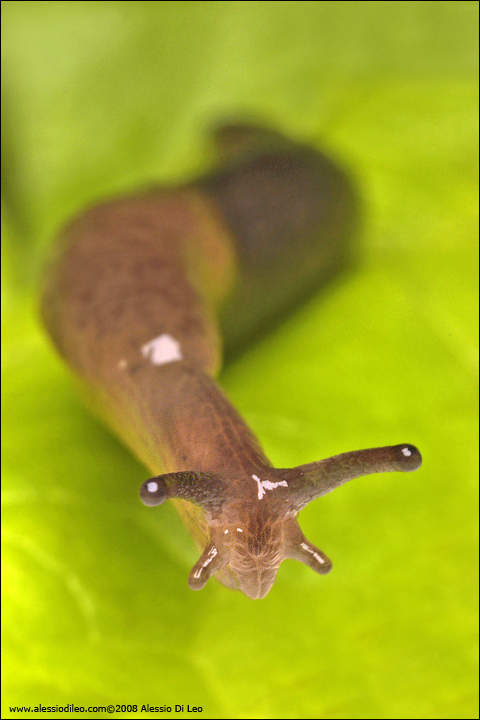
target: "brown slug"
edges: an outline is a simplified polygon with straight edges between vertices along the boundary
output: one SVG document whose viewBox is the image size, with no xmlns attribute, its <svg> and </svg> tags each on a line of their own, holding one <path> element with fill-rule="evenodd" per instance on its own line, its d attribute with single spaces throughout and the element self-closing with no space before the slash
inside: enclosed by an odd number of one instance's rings
<svg viewBox="0 0 480 720">
<path fill-rule="evenodd" d="M 302 535 L 296 516 L 305 505 L 353 478 L 379 472 L 416 470 L 422 462 L 418 449 L 407 444 L 350 452 L 290 469 L 273 469 L 255 437 L 214 380 L 221 367 L 222 339 L 228 352 L 249 338 L 312 289 L 320 287 L 346 263 L 355 215 L 355 197 L 345 175 L 325 156 L 274 131 L 247 124 L 233 124 L 217 129 L 218 168 L 196 181 L 174 188 L 155 188 L 101 204 L 77 218 L 66 228 L 46 275 L 42 307 L 43 319 L 57 349 L 86 385 L 95 409 L 157 476 L 144 482 L 139 493 L 144 503 L 153 507 L 171 498 L 202 552 L 189 577 L 190 588 L 201 589 L 213 574 L 227 587 L 239 589 L 251 598 L 262 598 L 270 591 L 281 561 L 295 557 L 322 575 L 332 569 L 329 558 Z"/>
</svg>

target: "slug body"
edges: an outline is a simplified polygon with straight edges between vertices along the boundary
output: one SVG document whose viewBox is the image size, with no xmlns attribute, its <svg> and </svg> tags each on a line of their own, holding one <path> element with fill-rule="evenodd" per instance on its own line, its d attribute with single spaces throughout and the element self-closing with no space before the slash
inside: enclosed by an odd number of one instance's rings
<svg viewBox="0 0 480 720">
<path fill-rule="evenodd" d="M 376 472 L 417 469 L 422 461 L 417 449 L 409 445 L 358 451 L 291 469 L 273 469 L 255 437 L 214 380 L 221 367 L 222 337 L 229 350 L 245 341 L 293 303 L 334 274 L 346 262 L 355 206 L 351 190 L 343 174 L 324 156 L 273 131 L 246 125 L 234 125 L 218 129 L 219 168 L 196 182 L 170 189 L 153 189 L 105 203 L 86 212 L 64 231 L 61 244 L 47 272 L 42 309 L 45 324 L 58 350 L 86 385 L 95 409 L 156 475 L 141 486 L 141 497 L 146 505 L 157 505 L 171 498 L 202 553 L 189 576 L 190 588 L 200 589 L 213 574 L 226 586 L 239 589 L 252 598 L 263 598 L 272 586 L 280 563 L 287 558 L 299 559 L 321 574 L 331 570 L 331 561 L 304 537 L 295 517 L 306 504 L 352 478 Z"/>
</svg>

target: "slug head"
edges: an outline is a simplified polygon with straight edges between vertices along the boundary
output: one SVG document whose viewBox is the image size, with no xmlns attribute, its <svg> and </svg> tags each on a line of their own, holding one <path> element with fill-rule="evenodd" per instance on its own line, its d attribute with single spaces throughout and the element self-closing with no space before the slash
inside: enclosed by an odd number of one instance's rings
<svg viewBox="0 0 480 720">
<path fill-rule="evenodd" d="M 229 574 L 222 576 L 233 578 L 228 584 L 239 589 L 251 599 L 264 598 L 273 585 L 278 568 L 283 560 L 291 558 L 301 561 L 320 574 L 327 574 L 333 567 L 328 557 L 305 538 L 296 521 L 297 513 L 312 500 L 329 492 L 353 478 L 380 472 L 402 471 L 406 472 L 418 469 L 422 461 L 420 453 L 414 446 L 404 444 L 347 453 L 291 469 L 274 469 L 266 466 L 260 476 L 256 474 L 248 475 L 230 483 L 217 475 L 198 472 L 169 473 L 148 480 L 142 485 L 140 493 L 142 501 L 149 506 L 161 504 L 166 500 L 174 497 L 188 500 L 198 505 L 205 511 L 209 532 L 209 542 L 189 576 L 189 586 L 196 590 L 203 588 L 209 578 L 221 569 L 227 570 Z"/>
</svg>

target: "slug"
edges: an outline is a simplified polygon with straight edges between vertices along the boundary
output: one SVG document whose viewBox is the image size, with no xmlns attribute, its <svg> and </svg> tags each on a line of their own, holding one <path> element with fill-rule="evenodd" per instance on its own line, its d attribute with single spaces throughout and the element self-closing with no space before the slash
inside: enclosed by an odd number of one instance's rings
<svg viewBox="0 0 480 720">
<path fill-rule="evenodd" d="M 355 196 L 345 174 L 321 153 L 265 127 L 237 123 L 216 129 L 217 167 L 198 180 L 172 188 L 152 188 L 93 207 L 66 227 L 45 274 L 42 303 L 43 320 L 56 348 L 81 380 L 95 409 L 155 475 L 141 485 L 140 498 L 149 507 L 171 499 L 202 553 L 187 578 L 191 589 L 199 590 L 214 574 L 220 582 L 255 599 L 267 596 L 282 561 L 292 557 L 323 575 L 333 567 L 328 557 L 305 538 L 296 519 L 301 508 L 351 479 L 373 473 L 416 470 L 422 462 L 419 450 L 409 444 L 350 452 L 290 469 L 274 469 L 256 438 L 216 382 L 222 359 L 222 339 L 228 353 L 246 342 L 313 289 L 321 286 L 348 262 L 350 241 L 355 218 Z"/>
</svg>

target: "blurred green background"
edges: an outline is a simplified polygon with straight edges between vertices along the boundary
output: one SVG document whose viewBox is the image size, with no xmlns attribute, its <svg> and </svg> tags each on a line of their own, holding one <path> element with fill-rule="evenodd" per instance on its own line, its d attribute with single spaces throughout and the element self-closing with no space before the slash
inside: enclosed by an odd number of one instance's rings
<svg viewBox="0 0 480 720">
<path fill-rule="evenodd" d="M 476 697 L 477 314 L 477 2 L 50 2 L 3 2 L 3 446 L 3 717 L 18 717 L 11 705 L 202 705 L 204 718 L 477 718 Z M 277 466 L 289 467 L 351 449 L 410 441 L 421 449 L 425 464 L 417 473 L 363 478 L 305 508 L 300 519 L 304 533 L 333 559 L 334 572 L 323 578 L 293 560 L 284 563 L 268 598 L 255 602 L 212 581 L 199 593 L 190 592 L 185 581 L 198 553 L 171 506 L 152 511 L 138 503 L 138 488 L 148 473 L 80 404 L 69 374 L 48 345 L 37 318 L 37 285 L 46 252 L 61 222 L 90 201 L 152 181 L 177 182 L 208 166 L 204 130 L 213 121 L 236 114 L 259 118 L 338 157 L 354 178 L 365 205 L 360 264 L 356 271 L 316 298 L 226 369 L 221 381 Z"/>
</svg>

